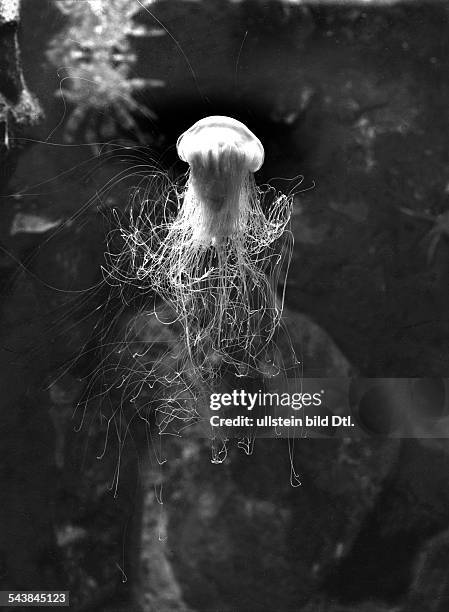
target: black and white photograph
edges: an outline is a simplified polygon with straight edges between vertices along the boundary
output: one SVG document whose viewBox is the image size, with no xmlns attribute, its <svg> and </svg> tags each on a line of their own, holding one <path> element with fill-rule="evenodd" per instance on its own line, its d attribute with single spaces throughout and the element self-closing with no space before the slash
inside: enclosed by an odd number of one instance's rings
<svg viewBox="0 0 449 612">
<path fill-rule="evenodd" d="M 449 3 L 445 0 L 0 0 L 0 610 L 12 611 L 43 607 L 76 612 L 449 612 Z"/>
</svg>

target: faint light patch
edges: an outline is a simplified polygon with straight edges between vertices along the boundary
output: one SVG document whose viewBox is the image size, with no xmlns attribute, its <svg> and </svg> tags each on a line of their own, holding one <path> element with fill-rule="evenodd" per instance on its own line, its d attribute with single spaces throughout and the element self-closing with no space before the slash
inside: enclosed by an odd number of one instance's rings
<svg viewBox="0 0 449 612">
<path fill-rule="evenodd" d="M 145 35 L 149 37 L 160 37 L 165 36 L 168 34 L 167 33 L 164 29 L 155 27 L 153 28 L 149 28 L 145 30 L 143 29 L 139 30 L 141 36 Z M 133 35 L 137 35 L 134 33 L 138 30 L 135 29 Z"/>
<path fill-rule="evenodd" d="M 72 404 L 77 400 L 82 391 L 83 385 L 82 381 L 80 381 L 68 375 L 64 375 L 58 380 L 52 383 L 49 387 L 49 393 L 51 401 L 58 406 Z"/>
<path fill-rule="evenodd" d="M 344 130 L 348 130 L 342 144 L 357 165 L 365 172 L 371 172 L 376 169 L 378 163 L 376 147 L 380 137 L 397 134 L 404 136 L 418 129 L 416 121 L 420 111 L 420 103 L 415 91 L 414 83 L 406 75 L 399 80 L 386 81 L 370 74 L 364 74 L 349 67 L 342 75 L 343 86 L 334 91 L 329 92 L 323 97 L 324 107 L 335 119 L 336 123 Z"/>
<path fill-rule="evenodd" d="M 14 235 L 23 233 L 30 234 L 39 234 L 44 233 L 61 225 L 63 221 L 62 219 L 53 220 L 37 215 L 19 212 L 15 216 L 11 224 L 10 235 Z"/>
<path fill-rule="evenodd" d="M 310 245 L 316 245 L 322 243 L 326 237 L 330 228 L 327 223 L 315 224 L 310 224 L 307 218 L 303 213 L 300 207 L 296 207 L 293 218 L 293 231 L 295 238 L 295 240 L 303 244 Z"/>
<path fill-rule="evenodd" d="M 354 128 L 356 132 L 355 141 L 363 148 L 365 155 L 365 168 L 368 173 L 377 166 L 374 149 L 375 143 L 378 137 L 387 134 L 395 133 L 403 135 L 407 134 L 412 128 L 413 121 L 417 114 L 416 109 L 403 109 L 399 113 L 397 108 L 391 108 L 382 112 L 382 109 L 377 111 L 369 117 L 366 114 L 360 117 L 354 124 Z"/>
<path fill-rule="evenodd" d="M 201 518 L 208 520 L 215 518 L 217 511 L 217 502 L 216 497 L 211 491 L 206 491 L 201 494 L 198 501 L 198 508 Z"/>
<path fill-rule="evenodd" d="M 56 538 L 58 546 L 63 547 L 67 546 L 76 542 L 86 537 L 87 535 L 87 531 L 81 527 L 68 524 L 61 528 L 56 531 Z"/>
<path fill-rule="evenodd" d="M 71 418 L 74 404 L 81 394 L 83 386 L 82 382 L 66 374 L 58 380 L 52 383 L 49 387 L 49 395 L 51 402 L 48 411 L 54 427 L 55 433 L 55 445 L 54 450 L 56 467 L 63 469 L 65 461 L 65 447 L 67 428 Z"/>
<path fill-rule="evenodd" d="M 166 85 L 166 81 L 161 79 L 156 79 L 150 78 L 152 79 L 147 79 L 147 82 L 148 86 L 155 88 L 165 87 Z"/>
<path fill-rule="evenodd" d="M 299 97 L 291 90 L 284 91 L 280 91 L 276 96 L 273 109 L 270 114 L 271 118 L 274 122 L 290 125 L 294 124 L 300 115 L 309 108 L 316 93 L 316 88 L 311 85 L 302 85 Z"/>
<path fill-rule="evenodd" d="M 367 219 L 369 211 L 369 207 L 367 203 L 362 200 L 358 201 L 352 200 L 347 200 L 349 201 L 341 202 L 331 201 L 329 205 L 331 209 L 348 217 L 353 221 L 357 223 L 363 222 Z"/>
<path fill-rule="evenodd" d="M 278 512 L 278 508 L 272 502 L 265 500 L 251 498 L 249 499 L 245 499 L 244 504 L 244 509 L 245 513 L 249 518 L 260 517 L 264 515 L 269 517 L 274 515 Z"/>
<path fill-rule="evenodd" d="M 335 549 L 334 554 L 334 558 L 336 559 L 340 559 L 343 557 L 344 551 L 344 545 L 342 542 L 338 542 Z"/>
</svg>

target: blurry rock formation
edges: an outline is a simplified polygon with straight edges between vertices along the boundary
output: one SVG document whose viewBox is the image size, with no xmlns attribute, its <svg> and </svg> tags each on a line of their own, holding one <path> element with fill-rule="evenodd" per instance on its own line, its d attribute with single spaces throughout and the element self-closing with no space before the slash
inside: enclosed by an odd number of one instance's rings
<svg viewBox="0 0 449 612">
<path fill-rule="evenodd" d="M 38 102 L 28 89 L 24 79 L 21 65 L 18 32 L 20 25 L 20 0 L 1 0 L 0 5 L 0 124 L 3 130 L 2 147 L 8 149 L 10 145 L 10 138 L 16 128 L 22 127 L 38 122 L 42 112 Z"/>
</svg>

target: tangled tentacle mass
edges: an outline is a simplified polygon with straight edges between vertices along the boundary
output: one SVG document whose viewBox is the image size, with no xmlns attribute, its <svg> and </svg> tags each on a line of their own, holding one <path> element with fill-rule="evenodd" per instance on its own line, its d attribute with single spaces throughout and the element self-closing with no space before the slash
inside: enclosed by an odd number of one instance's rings
<svg viewBox="0 0 449 612">
<path fill-rule="evenodd" d="M 129 220 L 119 228 L 123 247 L 119 253 L 109 253 L 106 280 L 122 289 L 131 285 L 148 295 L 148 303 L 155 293 L 174 316 L 161 322 L 180 328 L 179 341 L 168 356 L 164 356 L 172 365 L 170 374 L 165 366 L 155 364 L 147 371 L 146 382 L 151 384 L 159 376 L 167 390 L 175 385 L 197 398 L 226 371 L 236 376 L 275 373 L 282 367 L 276 360 L 276 335 L 282 312 L 282 301 L 276 296 L 283 264 L 288 264 L 292 240 L 288 227 L 293 197 L 277 193 L 272 187 L 257 188 L 252 172 L 244 168 L 244 158 L 239 158 L 243 169 L 239 174 L 233 164 L 222 160 L 223 155 L 230 155 L 227 147 L 216 147 L 219 171 L 210 154 L 205 154 L 202 168 L 192 165 L 180 184 L 173 184 L 165 174 L 156 172 L 145 178 L 133 193 L 129 209 Z M 164 427 L 175 417 L 185 421 L 187 403 L 175 400 L 168 411 L 165 403 L 162 422 Z M 234 182 L 226 188 L 218 207 L 216 201 L 205 196 L 207 186 L 220 185 L 228 179 Z M 162 318 L 158 309 L 148 309 L 144 316 Z M 197 416 L 197 409 L 193 406 L 191 416 Z"/>
</svg>

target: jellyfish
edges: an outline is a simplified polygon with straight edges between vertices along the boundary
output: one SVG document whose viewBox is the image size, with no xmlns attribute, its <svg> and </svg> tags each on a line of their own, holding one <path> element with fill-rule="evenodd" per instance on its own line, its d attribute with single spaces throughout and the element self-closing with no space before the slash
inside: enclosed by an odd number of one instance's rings
<svg viewBox="0 0 449 612">
<path fill-rule="evenodd" d="M 190 173 L 184 200 L 182 215 L 192 226 L 194 230 L 193 240 L 202 245 L 217 244 L 244 231 L 248 223 L 248 216 L 251 210 L 250 203 L 254 186 L 253 173 L 260 169 L 264 160 L 264 150 L 261 142 L 244 124 L 232 118 L 220 116 L 210 116 L 197 122 L 179 137 L 177 144 L 178 157 L 189 164 Z"/>
<path fill-rule="evenodd" d="M 275 334 L 282 314 L 282 302 L 277 293 L 281 270 L 289 262 L 292 240 L 289 225 L 293 196 L 279 193 L 270 186 L 258 187 L 254 175 L 264 162 L 264 149 L 259 139 L 241 122 L 233 118 L 221 116 L 209 116 L 198 121 L 177 139 L 177 154 L 189 167 L 181 182 L 176 184 L 166 182 L 154 195 L 154 177 L 148 177 L 148 189 L 138 188 L 132 198 L 129 226 L 122 231 L 126 247 L 128 267 L 115 277 L 122 283 L 124 279 L 158 295 L 174 315 L 176 323 L 181 332 L 177 349 L 177 363 L 183 363 L 181 375 L 189 379 L 188 386 L 194 381 L 209 385 L 226 369 L 239 377 L 254 372 L 266 372 L 267 362 L 272 362 L 275 349 Z"/>
</svg>

